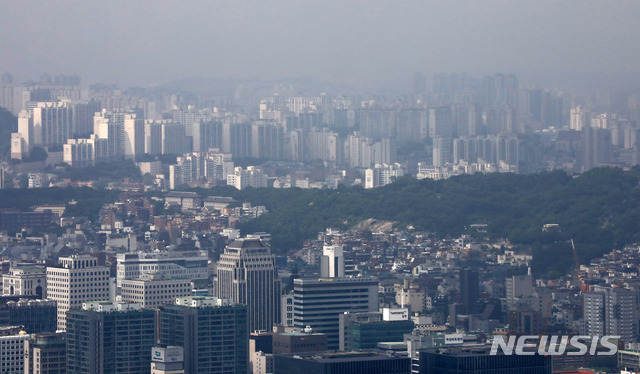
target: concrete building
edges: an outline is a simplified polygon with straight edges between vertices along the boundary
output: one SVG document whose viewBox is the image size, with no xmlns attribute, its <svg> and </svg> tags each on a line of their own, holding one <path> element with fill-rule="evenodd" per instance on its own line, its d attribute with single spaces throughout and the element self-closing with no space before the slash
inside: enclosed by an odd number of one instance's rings
<svg viewBox="0 0 640 374">
<path fill-rule="evenodd" d="M 0 303 L 0 326 L 22 326 L 28 333 L 44 333 L 55 332 L 57 329 L 57 303 L 52 300 L 46 300 L 22 298 L 16 301 L 11 300 Z"/>
<path fill-rule="evenodd" d="M 343 249 L 342 245 L 323 245 L 323 255 L 321 258 L 321 277 L 325 278 L 340 277 L 345 277 L 345 263 Z"/>
<path fill-rule="evenodd" d="M 134 159 L 138 156 L 142 156 L 145 152 L 145 123 L 144 119 L 139 117 L 135 114 L 132 114 L 125 117 L 124 122 L 124 159 Z"/>
<path fill-rule="evenodd" d="M 170 346 L 166 347 L 152 347 L 151 358 L 151 374 L 184 374 L 184 350 L 182 347 L 174 346 Z"/>
<path fill-rule="evenodd" d="M 424 350 L 420 352 L 419 374 L 449 373 L 453 374 L 470 372 L 491 374 L 512 373 L 549 374 L 553 373 L 552 366 L 552 356 L 535 354 L 533 355 L 489 355 L 489 347 L 482 347 L 473 348 L 463 348 L 455 349 L 448 347 L 445 349 L 436 349 Z"/>
<path fill-rule="evenodd" d="M 309 326 L 319 333 L 328 334 L 328 350 L 335 350 L 339 349 L 339 315 L 345 312 L 373 312 L 378 310 L 378 279 L 364 277 L 362 278 L 338 278 L 300 279 L 294 279 L 293 301 L 294 327 L 301 330 Z"/>
<path fill-rule="evenodd" d="M 226 247 L 218 262 L 217 273 L 217 296 L 222 298 L 229 299 L 238 304 L 247 305 L 247 315 L 249 332 L 260 331 L 270 331 L 274 324 L 279 324 L 280 310 L 280 281 L 278 277 L 278 269 L 275 263 L 275 255 L 271 254 L 269 246 L 257 239 L 237 239 Z"/>
<path fill-rule="evenodd" d="M 25 345 L 31 336 L 24 331 L 14 331 L 21 328 L 8 328 L 10 329 L 5 328 L 4 331 L 0 331 L 0 373 L 12 373 L 16 374 L 25 372 Z"/>
<path fill-rule="evenodd" d="M 248 370 L 248 347 L 247 310 L 245 306 L 239 305 L 234 305 L 228 300 L 219 299 L 214 297 L 188 297 L 176 299 L 176 305 L 161 307 L 159 314 L 159 343 L 166 346 L 179 346 L 184 348 L 184 365 L 185 373 L 196 373 L 200 374 L 215 373 L 229 373 L 246 374 Z"/>
<path fill-rule="evenodd" d="M 285 332 L 279 333 L 274 333 L 273 338 L 273 354 L 284 354 L 310 352 L 323 352 L 327 351 L 327 335 L 325 334 L 315 332 L 310 328 L 305 328 L 304 331 Z"/>
<path fill-rule="evenodd" d="M 67 315 L 67 374 L 76 374 L 111 373 L 116 374 L 131 373 L 150 373 L 149 353 L 156 342 L 155 323 L 156 312 L 149 309 L 142 309 L 141 304 L 102 302 L 84 302 L 81 309 L 74 309 L 69 311 Z"/>
<path fill-rule="evenodd" d="M 117 286 L 122 287 L 122 280 L 136 280 L 141 278 L 145 274 L 161 274 L 174 279 L 201 280 L 205 280 L 209 278 L 208 264 L 208 257 L 205 252 L 199 251 L 163 251 L 157 252 L 119 253 L 117 256 Z"/>
<path fill-rule="evenodd" d="M 382 312 L 371 312 L 351 313 L 347 312 L 339 315 L 340 330 L 339 341 L 339 351 L 345 351 L 375 349 L 380 342 L 402 342 L 404 339 L 404 334 L 410 334 L 413 330 L 414 324 L 409 318 L 409 312 L 407 308 L 400 308 L 394 309 L 388 308 L 384 308 Z"/>
<path fill-rule="evenodd" d="M 174 279 L 170 277 L 166 277 L 161 274 L 143 274 L 139 279 L 125 279 L 120 282 L 120 295 L 123 302 L 129 302 L 141 304 L 143 308 L 155 308 L 164 305 L 169 305 L 174 303 L 176 298 L 190 296 L 193 294 L 193 287 L 190 279 Z"/>
<path fill-rule="evenodd" d="M 3 275 L 3 295 L 12 295 L 35 296 L 41 299 L 46 298 L 46 270 L 44 267 L 36 266 L 27 266 L 23 267 L 11 267 L 8 273 Z"/>
<path fill-rule="evenodd" d="M 25 363 L 24 374 L 60 374 L 66 372 L 66 342 L 64 334 L 60 333 L 48 333 L 46 334 L 32 334 L 30 338 L 25 341 L 24 359 Z"/>
<path fill-rule="evenodd" d="M 59 258 L 59 266 L 51 267 L 47 267 L 47 297 L 57 302 L 58 330 L 66 331 L 66 314 L 69 310 L 81 308 L 83 302 L 91 300 L 110 300 L 109 286 L 110 280 L 110 269 L 106 266 L 99 266 L 96 258 L 89 255 L 77 255 L 79 256 L 63 257 Z"/>
<path fill-rule="evenodd" d="M 299 354 L 279 355 L 274 355 L 274 374 L 302 373 L 309 374 L 338 373 L 361 374 L 405 374 L 410 373 L 411 367 L 411 361 L 409 357 L 392 354 L 384 354 L 376 352 L 328 352 L 321 354 L 316 353 L 303 355 Z"/>
<path fill-rule="evenodd" d="M 591 292 L 585 292 L 584 297 L 583 312 L 585 333 L 592 336 L 599 335 L 597 336 L 609 335 L 620 336 L 623 341 L 631 343 L 636 336 L 634 329 L 634 318 L 637 307 L 636 299 L 632 290 L 618 287 L 594 286 Z"/>
<path fill-rule="evenodd" d="M 267 177 L 265 173 L 261 170 L 252 166 L 248 166 L 246 170 L 240 167 L 236 167 L 233 172 L 227 175 L 227 185 L 232 186 L 240 190 L 248 187 L 257 188 L 267 187 Z"/>
</svg>

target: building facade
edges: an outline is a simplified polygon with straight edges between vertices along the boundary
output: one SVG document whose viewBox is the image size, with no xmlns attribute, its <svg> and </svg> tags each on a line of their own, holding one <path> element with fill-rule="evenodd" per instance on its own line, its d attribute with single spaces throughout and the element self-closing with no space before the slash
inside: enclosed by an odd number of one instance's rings
<svg viewBox="0 0 640 374">
<path fill-rule="evenodd" d="M 271 254 L 270 247 L 258 239 L 237 239 L 226 247 L 218 262 L 217 275 L 217 297 L 233 300 L 237 304 L 247 305 L 249 331 L 271 331 L 273 325 L 279 323 L 281 294 L 277 267 L 275 263 L 275 255 Z"/>
<path fill-rule="evenodd" d="M 60 265 L 55 267 L 47 267 L 47 294 L 49 298 L 57 302 L 57 312 L 58 330 L 66 331 L 66 314 L 68 310 L 81 308 L 83 302 L 91 300 L 110 300 L 110 295 L 109 291 L 110 269 L 106 266 L 99 266 L 96 258 L 89 255 L 77 255 L 79 256 L 61 257 L 59 260 Z"/>
<path fill-rule="evenodd" d="M 196 373 L 200 374 L 217 373 L 229 373 L 246 374 L 248 369 L 248 349 L 247 308 L 241 305 L 232 305 L 230 301 L 211 297 L 188 297 L 177 299 L 176 305 L 161 307 L 159 314 L 159 341 L 162 345 L 184 347 L 184 365 L 185 373 Z"/>
</svg>

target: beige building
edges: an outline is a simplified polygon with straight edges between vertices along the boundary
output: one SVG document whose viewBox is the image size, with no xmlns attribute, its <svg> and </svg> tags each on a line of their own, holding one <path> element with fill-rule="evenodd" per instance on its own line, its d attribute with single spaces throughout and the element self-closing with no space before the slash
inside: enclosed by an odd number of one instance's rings
<svg viewBox="0 0 640 374">
<path fill-rule="evenodd" d="M 78 309 L 82 307 L 82 303 L 86 301 L 97 300 L 101 301 L 110 299 L 109 285 L 110 281 L 110 270 L 108 266 L 99 266 L 96 258 L 89 255 L 77 255 L 79 256 L 63 257 L 59 258 L 59 266 L 53 267 L 47 267 L 47 298 L 57 301 L 58 309 L 57 313 L 59 330 L 66 331 L 66 312 L 71 309 Z"/>
</svg>

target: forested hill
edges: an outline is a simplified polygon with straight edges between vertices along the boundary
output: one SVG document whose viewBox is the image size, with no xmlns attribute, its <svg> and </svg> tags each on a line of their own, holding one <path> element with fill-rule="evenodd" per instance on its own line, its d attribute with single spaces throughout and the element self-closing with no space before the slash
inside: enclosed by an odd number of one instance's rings
<svg viewBox="0 0 640 374">
<path fill-rule="evenodd" d="M 228 188 L 216 189 L 212 193 L 231 195 L 240 200 L 268 206 L 270 213 L 243 225 L 243 232 L 262 231 L 271 232 L 273 248 L 282 252 L 292 248 L 299 248 L 304 239 L 312 238 L 329 226 L 347 228 L 366 218 L 396 221 L 404 225 L 410 224 L 419 229 L 437 232 L 438 236 L 459 235 L 472 223 L 486 223 L 491 236 L 508 238 L 511 242 L 531 247 L 534 251 L 534 271 L 564 271 L 573 265 L 569 239 L 574 238 L 582 264 L 613 249 L 640 240 L 640 167 L 626 172 L 616 168 L 598 168 L 578 176 L 569 176 L 560 171 L 531 175 L 497 174 L 481 174 L 460 176 L 440 181 L 403 178 L 388 186 L 367 190 L 357 187 L 334 190 L 268 189 L 249 189 L 235 192 Z M 548 223 L 560 224 L 560 233 L 543 233 L 541 227 Z"/>
</svg>

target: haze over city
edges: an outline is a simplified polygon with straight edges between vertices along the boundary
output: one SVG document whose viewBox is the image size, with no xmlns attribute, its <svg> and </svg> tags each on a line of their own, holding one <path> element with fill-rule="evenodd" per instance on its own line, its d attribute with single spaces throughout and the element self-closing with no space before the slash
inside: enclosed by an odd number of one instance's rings
<svg viewBox="0 0 640 374">
<path fill-rule="evenodd" d="M 544 71 L 613 72 L 638 72 L 637 62 L 640 58 L 640 3 L 634 0 L 604 1 L 403 1 L 233 1 L 124 1 L 90 2 L 65 0 L 53 2 L 1 2 L 0 7 L 0 51 L 0 71 L 10 71 L 18 81 L 33 79 L 44 72 L 52 74 L 79 74 L 85 83 L 116 83 L 125 87 L 137 85 L 149 86 L 186 78 L 249 78 L 272 79 L 304 77 L 354 84 L 403 78 L 414 72 L 464 71 L 475 74 L 487 74 L 501 71 L 521 74 Z"/>
</svg>

